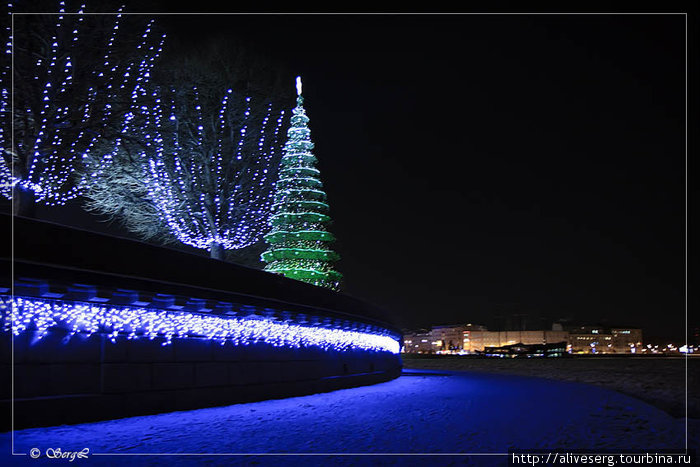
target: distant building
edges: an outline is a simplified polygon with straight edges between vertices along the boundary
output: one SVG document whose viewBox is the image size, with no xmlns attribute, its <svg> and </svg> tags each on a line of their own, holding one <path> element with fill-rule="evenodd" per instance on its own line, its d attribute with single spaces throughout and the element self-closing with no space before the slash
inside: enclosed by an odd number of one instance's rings
<svg viewBox="0 0 700 467">
<path fill-rule="evenodd" d="M 485 326 L 468 324 L 459 324 L 455 325 L 441 325 L 432 327 L 430 330 L 421 330 L 413 332 L 404 332 L 404 352 L 411 353 L 459 353 L 463 351 L 463 340 L 464 332 L 472 329 L 479 330 L 485 330 Z"/>
<path fill-rule="evenodd" d="M 570 334 L 569 339 L 571 349 L 573 353 L 615 353 L 613 346 L 613 336 L 610 334 L 599 332 L 594 333 L 574 333 Z"/>
<path fill-rule="evenodd" d="M 404 333 L 404 352 L 409 353 L 433 353 L 432 342 L 432 336 L 430 330 L 422 330 L 410 333 Z"/>
<path fill-rule="evenodd" d="M 635 328 L 605 328 L 593 326 L 581 326 L 570 330 L 570 339 L 571 349 L 573 353 L 635 353 L 642 348 L 642 333 L 641 329 Z"/>
<path fill-rule="evenodd" d="M 613 348 L 616 353 L 626 353 L 628 352 L 635 353 L 642 348 L 642 329 L 620 328 L 611 328 L 610 331 L 613 337 Z"/>
<path fill-rule="evenodd" d="M 436 351 L 456 351 L 462 349 L 462 326 L 453 326 L 446 325 L 442 326 L 436 326 L 432 328 L 431 332 L 433 348 Z"/>
<path fill-rule="evenodd" d="M 430 329 L 404 333 L 404 352 L 411 353 L 464 353 L 468 354 L 483 353 L 489 348 L 500 348 L 514 345 L 533 346 L 566 343 L 566 351 L 574 353 L 634 353 L 642 348 L 642 330 L 635 328 L 605 328 L 597 326 L 582 326 L 564 329 L 560 326 L 553 326 L 553 330 L 493 331 L 489 331 L 482 325 L 460 324 L 458 325 L 440 325 Z"/>
<path fill-rule="evenodd" d="M 464 332 L 464 350 L 469 353 L 476 353 L 483 352 L 488 347 L 501 347 L 516 344 L 532 345 L 556 343 L 564 342 L 568 343 L 569 333 L 565 331 L 535 330 L 529 331 L 473 331 L 469 330 Z"/>
<path fill-rule="evenodd" d="M 431 332 L 433 339 L 433 349 L 436 351 L 460 351 L 464 350 L 464 334 L 475 331 L 485 331 L 486 327 L 480 325 L 464 324 L 462 325 L 446 325 L 436 326 L 432 328 Z"/>
<path fill-rule="evenodd" d="M 512 358 L 544 358 L 561 357 L 569 355 L 567 351 L 567 342 L 559 342 L 557 343 L 535 344 L 525 344 L 519 343 L 498 347 L 487 347 L 484 351 L 484 355 L 489 357 Z"/>
</svg>

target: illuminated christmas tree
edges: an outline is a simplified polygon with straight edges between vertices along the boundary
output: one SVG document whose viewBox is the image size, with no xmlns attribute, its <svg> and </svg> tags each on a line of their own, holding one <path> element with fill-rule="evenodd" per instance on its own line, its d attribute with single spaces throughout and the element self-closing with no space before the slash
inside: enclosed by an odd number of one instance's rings
<svg viewBox="0 0 700 467">
<path fill-rule="evenodd" d="M 316 158 L 312 152 L 314 145 L 311 140 L 308 124 L 309 119 L 305 112 L 301 90 L 301 79 L 297 77 L 297 105 L 293 112 L 279 172 L 270 221 L 271 230 L 264 238 L 270 247 L 260 256 L 267 264 L 264 270 L 334 290 L 339 290 L 342 275 L 333 269 L 333 263 L 339 259 L 339 255 L 329 248 L 335 237 L 326 229 L 331 220 L 328 214 L 329 210 L 319 171 L 316 167 Z"/>
</svg>

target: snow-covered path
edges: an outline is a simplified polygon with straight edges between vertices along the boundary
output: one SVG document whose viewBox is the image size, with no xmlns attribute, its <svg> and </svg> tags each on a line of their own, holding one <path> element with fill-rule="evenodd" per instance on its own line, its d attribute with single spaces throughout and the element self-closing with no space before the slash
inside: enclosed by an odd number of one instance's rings
<svg viewBox="0 0 700 467">
<path fill-rule="evenodd" d="M 595 386 L 517 376 L 462 372 L 437 372 L 412 370 L 406 375 L 386 383 L 323 394 L 69 426 L 21 430 L 14 433 L 14 452 L 27 453 L 35 447 L 45 454 L 47 447 L 76 452 L 89 447 L 90 457 L 74 461 L 103 465 L 189 465 L 196 462 L 212 465 L 312 465 L 399 464 L 422 465 L 430 459 L 441 464 L 461 463 L 467 459 L 489 464 L 505 464 L 506 458 L 497 456 L 461 457 L 385 456 L 379 457 L 357 456 L 328 457 L 322 456 L 264 456 L 248 457 L 224 455 L 235 453 L 505 453 L 510 449 L 682 449 L 685 444 L 685 422 L 636 399 Z M 48 465 L 56 460 L 24 456 L 6 456 L 10 449 L 10 433 L 2 433 L 0 439 L 1 459 L 13 465 Z M 219 456 L 122 455 L 127 453 L 138 454 L 186 453 L 195 454 L 211 453 Z"/>
</svg>

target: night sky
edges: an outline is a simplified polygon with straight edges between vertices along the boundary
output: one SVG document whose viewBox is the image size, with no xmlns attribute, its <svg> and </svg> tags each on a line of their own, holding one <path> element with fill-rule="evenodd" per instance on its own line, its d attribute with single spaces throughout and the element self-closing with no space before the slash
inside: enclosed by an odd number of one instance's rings
<svg viewBox="0 0 700 467">
<path fill-rule="evenodd" d="M 236 15 L 163 17 L 166 30 L 181 39 L 204 42 L 210 32 L 255 49 L 304 79 L 305 106 L 333 219 L 331 230 L 339 239 L 334 248 L 343 256 L 337 268 L 345 275 L 344 292 L 386 308 L 399 326 L 407 328 L 454 323 L 497 325 L 504 315 L 525 315 L 529 327 L 536 327 L 546 319 L 569 319 L 573 322 L 642 327 L 646 334 L 680 338 L 684 333 L 685 137 L 685 17 L 680 15 Z"/>
</svg>

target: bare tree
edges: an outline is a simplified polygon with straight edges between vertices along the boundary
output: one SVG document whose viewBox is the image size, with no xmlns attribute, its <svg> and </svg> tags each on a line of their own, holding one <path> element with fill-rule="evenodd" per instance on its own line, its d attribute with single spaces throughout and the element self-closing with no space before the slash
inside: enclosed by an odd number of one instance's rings
<svg viewBox="0 0 700 467">
<path fill-rule="evenodd" d="M 229 259 L 254 267 L 263 266 L 259 260 L 260 240 L 268 228 L 273 185 L 281 152 L 280 130 L 285 120 L 276 89 L 279 74 L 263 61 L 245 51 L 212 42 L 202 51 L 193 51 L 170 58 L 170 66 L 161 66 L 150 96 L 150 103 L 131 116 L 124 132 L 125 139 L 118 139 L 112 151 L 99 158 L 88 157 L 83 181 L 87 209 L 120 221 L 127 229 L 144 239 L 168 243 L 177 242 L 208 251 L 213 258 L 223 259 L 225 250 Z M 250 246 L 254 259 L 244 251 Z"/>
<path fill-rule="evenodd" d="M 155 205 L 148 197 L 147 176 L 141 156 L 130 152 L 125 145 L 117 151 L 112 150 L 111 160 L 109 164 L 105 164 L 101 156 L 88 156 L 81 170 L 83 177 L 81 181 L 85 210 L 104 216 L 110 221 L 118 221 L 128 230 L 143 240 L 167 244 L 177 243 L 177 239 L 170 233 L 165 223 L 161 219 Z"/>
<path fill-rule="evenodd" d="M 152 21 L 139 17 L 123 17 L 122 13 L 94 15 L 85 12 L 85 5 L 80 5 L 74 12 L 69 12 L 65 0 L 51 6 L 44 2 L 33 2 L 15 11 L 13 28 L 2 28 L 7 37 L 1 80 L 2 116 L 0 137 L 3 159 L 0 170 L 3 196 L 13 199 L 13 211 L 18 214 L 31 215 L 33 204 L 61 205 L 81 194 L 74 171 L 88 154 L 99 157 L 95 152 L 105 143 L 122 134 L 129 114 L 135 110 L 135 103 L 147 94 L 146 86 L 165 37 L 156 33 Z M 43 14 L 53 10 L 57 14 Z"/>
<path fill-rule="evenodd" d="M 252 98 L 235 95 L 231 88 L 220 90 L 192 85 L 175 88 L 158 88 L 151 93 L 152 105 L 133 118 L 126 131 L 132 135 L 136 134 L 140 144 L 120 143 L 111 154 L 104 156 L 110 163 L 95 160 L 96 170 L 86 173 L 84 184 L 85 195 L 89 200 L 88 208 L 99 213 L 119 217 L 127 228 L 143 238 L 175 239 L 184 244 L 209 251 L 212 258 L 223 259 L 223 251 L 244 248 L 258 241 L 266 229 L 272 198 L 273 169 L 281 144 L 279 136 L 284 114 L 268 102 L 263 118 L 253 118 Z"/>
</svg>

